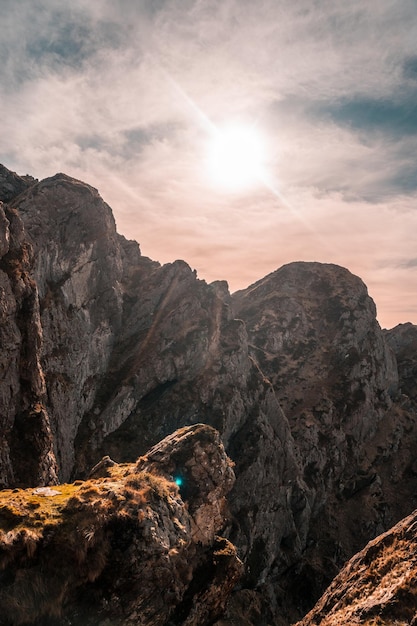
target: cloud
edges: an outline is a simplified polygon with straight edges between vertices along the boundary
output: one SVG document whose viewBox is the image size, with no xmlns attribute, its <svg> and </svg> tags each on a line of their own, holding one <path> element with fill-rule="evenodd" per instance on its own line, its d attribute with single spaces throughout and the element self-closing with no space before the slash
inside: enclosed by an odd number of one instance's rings
<svg viewBox="0 0 417 626">
<path fill-rule="evenodd" d="M 114 210 L 119 230 L 139 241 L 145 254 L 164 262 L 183 257 L 206 279 L 228 278 L 233 289 L 241 288 L 290 260 L 319 260 L 346 265 L 365 280 L 387 314 L 387 324 L 400 321 L 401 307 L 417 323 L 417 312 L 410 296 L 414 264 L 405 272 L 400 259 L 414 259 L 415 212 L 417 129 L 415 119 L 417 26 L 414 0 L 352 0 L 346 3 L 277 0 L 212 0 L 131 0 L 73 1 L 68 7 L 58 0 L 3 0 L 0 44 L 1 115 L 3 132 L 0 162 L 21 173 L 30 173 L 41 178 L 62 170 L 97 187 Z M 203 169 L 206 146 L 214 127 L 235 120 L 257 126 L 268 136 L 269 184 L 249 193 L 228 195 L 211 187 Z"/>
<path fill-rule="evenodd" d="M 417 267 L 417 258 L 412 258 L 405 261 L 400 264 L 400 267 L 402 267 L 406 269 Z"/>
<path fill-rule="evenodd" d="M 365 131 L 369 133 L 382 133 L 394 137 L 406 134 L 417 134 L 417 109 L 416 100 L 417 90 L 413 90 L 407 97 L 397 101 L 385 99 L 376 100 L 372 98 L 354 99 L 341 101 L 328 107 L 321 107 L 320 112 L 323 116 L 327 114 L 333 119 L 344 125 L 353 127 L 359 131 Z"/>
</svg>

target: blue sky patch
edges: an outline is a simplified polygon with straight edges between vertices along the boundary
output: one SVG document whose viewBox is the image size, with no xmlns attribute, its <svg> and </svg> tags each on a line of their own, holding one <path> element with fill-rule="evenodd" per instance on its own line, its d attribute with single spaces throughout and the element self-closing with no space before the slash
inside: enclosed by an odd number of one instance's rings
<svg viewBox="0 0 417 626">
<path fill-rule="evenodd" d="M 412 135 L 417 134 L 417 92 L 409 95 L 401 101 L 387 100 L 374 100 L 370 98 L 359 98 L 315 107 L 315 112 L 320 116 L 329 117 L 341 125 L 346 125 L 359 131 L 374 132 L 379 132 L 394 136 Z"/>
</svg>

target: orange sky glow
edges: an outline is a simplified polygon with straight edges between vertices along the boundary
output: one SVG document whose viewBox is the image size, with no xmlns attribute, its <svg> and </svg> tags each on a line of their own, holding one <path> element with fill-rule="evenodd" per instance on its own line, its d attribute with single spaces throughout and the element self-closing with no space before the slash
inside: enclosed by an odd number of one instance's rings
<svg viewBox="0 0 417 626">
<path fill-rule="evenodd" d="M 197 0 L 75 1 L 65 8 L 59 0 L 5 2 L 0 39 L 0 71 L 2 135 L 0 162 L 17 173 L 43 178 L 60 171 L 94 185 L 113 210 L 120 233 L 139 242 L 143 254 L 165 264 L 181 257 L 206 281 L 227 279 L 231 292 L 245 287 L 288 262 L 306 260 L 340 264 L 362 278 L 376 304 L 380 325 L 387 328 L 406 321 L 417 323 L 417 52 L 417 21 L 414 0 L 353 0 L 349 3 L 298 1 Z M 229 134 L 234 138 L 232 147 L 218 139 Z"/>
</svg>

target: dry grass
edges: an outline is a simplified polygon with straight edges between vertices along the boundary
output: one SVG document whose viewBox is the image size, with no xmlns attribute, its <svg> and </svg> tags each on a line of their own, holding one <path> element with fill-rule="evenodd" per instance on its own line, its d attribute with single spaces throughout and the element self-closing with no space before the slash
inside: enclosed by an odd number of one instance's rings
<svg viewBox="0 0 417 626">
<path fill-rule="evenodd" d="M 337 626 L 341 624 L 360 624 L 364 626 L 407 626 L 417 613 L 417 547 L 415 522 L 411 515 L 391 530 L 368 544 L 365 549 L 356 555 L 335 579 L 311 613 L 300 623 L 304 626 L 311 624 L 319 624 L 323 626 Z"/>
<path fill-rule="evenodd" d="M 62 605 L 70 590 L 85 583 L 95 581 L 106 567 L 111 547 L 112 534 L 117 534 L 126 522 L 138 527 L 145 521 L 153 501 L 175 497 L 178 493 L 178 487 L 164 478 L 145 471 L 135 473 L 133 465 L 114 465 L 106 478 L 56 486 L 50 492 L 32 489 L 24 490 L 7 490 L 0 492 L 0 570 L 3 570 L 6 582 L 0 590 L 0 607 L 4 618 L 17 626 L 44 616 L 60 617 Z"/>
</svg>

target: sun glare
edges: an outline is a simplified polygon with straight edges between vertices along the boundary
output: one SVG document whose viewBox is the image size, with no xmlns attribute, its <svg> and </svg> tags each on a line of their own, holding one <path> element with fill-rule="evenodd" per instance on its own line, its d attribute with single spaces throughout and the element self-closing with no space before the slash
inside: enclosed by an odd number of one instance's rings
<svg viewBox="0 0 417 626">
<path fill-rule="evenodd" d="M 214 186 L 230 191 L 244 191 L 262 183 L 265 174 L 266 148 L 262 136 L 255 128 L 248 126 L 231 126 L 222 130 L 218 130 L 209 141 L 207 152 L 207 168 L 210 181 Z"/>
</svg>

